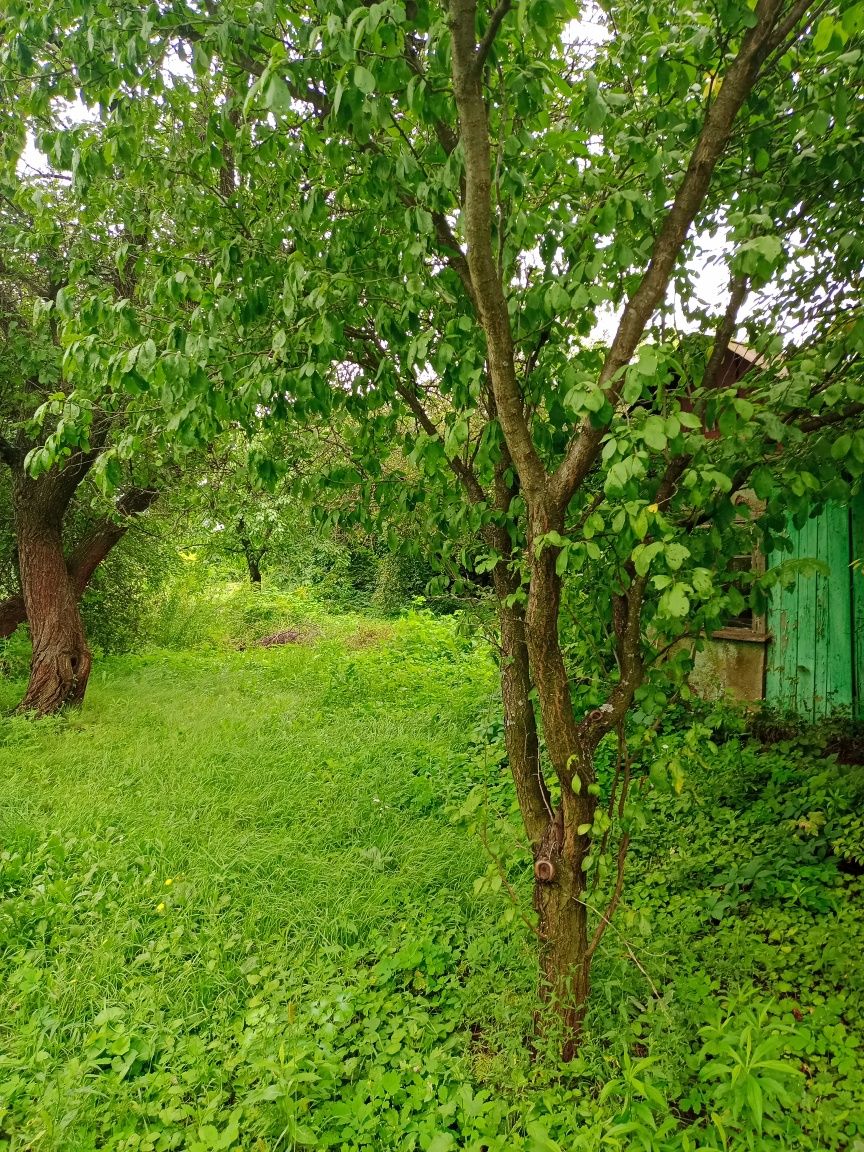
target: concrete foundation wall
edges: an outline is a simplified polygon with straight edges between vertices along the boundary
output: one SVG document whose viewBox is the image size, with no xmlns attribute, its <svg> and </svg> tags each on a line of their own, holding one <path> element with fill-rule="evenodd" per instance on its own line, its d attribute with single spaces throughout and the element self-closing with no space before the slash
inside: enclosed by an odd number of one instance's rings
<svg viewBox="0 0 864 1152">
<path fill-rule="evenodd" d="M 696 653 L 695 666 L 690 678 L 692 686 L 705 699 L 718 699 L 727 698 L 738 701 L 755 701 L 763 699 L 765 663 L 765 642 L 713 639 L 704 643 L 702 651 Z"/>
</svg>

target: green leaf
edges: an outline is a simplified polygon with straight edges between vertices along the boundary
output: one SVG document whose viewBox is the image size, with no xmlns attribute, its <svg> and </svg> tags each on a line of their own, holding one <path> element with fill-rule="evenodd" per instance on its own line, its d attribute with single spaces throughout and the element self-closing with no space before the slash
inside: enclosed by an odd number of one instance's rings
<svg viewBox="0 0 864 1152">
<path fill-rule="evenodd" d="M 662 613 L 675 618 L 684 618 L 690 610 L 690 602 L 687 595 L 688 585 L 677 583 L 666 590 L 661 597 L 660 606 Z"/>
<path fill-rule="evenodd" d="M 646 545 L 640 544 L 633 550 L 632 557 L 635 570 L 638 576 L 643 577 L 648 573 L 651 563 L 656 556 L 662 551 L 664 546 L 662 542 L 658 541 L 654 541 Z"/>
<path fill-rule="evenodd" d="M 650 415 L 646 421 L 643 431 L 643 438 L 647 446 L 653 450 L 658 452 L 666 450 L 667 445 L 667 439 L 664 422 L 662 418 L 656 415 Z"/>
<path fill-rule="evenodd" d="M 264 103 L 267 108 L 278 113 L 287 113 L 291 108 L 291 96 L 288 86 L 281 77 L 274 73 L 268 79 L 264 92 Z"/>
<path fill-rule="evenodd" d="M 638 358 L 634 366 L 636 370 L 641 376 L 652 377 L 656 375 L 659 365 L 659 357 L 657 348 L 652 345 L 643 345 L 639 350 Z"/>
<path fill-rule="evenodd" d="M 674 571 L 679 569 L 683 563 L 690 555 L 690 550 L 682 544 L 677 542 L 672 542 L 665 547 L 664 556 L 667 566 Z"/>
<path fill-rule="evenodd" d="M 55 306 L 57 313 L 65 318 L 71 316 L 72 312 L 70 292 L 67 287 L 63 287 L 57 293 L 55 299 Z"/>
<path fill-rule="evenodd" d="M 569 310 L 571 306 L 571 299 L 568 293 L 559 283 L 555 282 L 547 290 L 545 296 L 545 303 L 548 311 L 553 315 L 559 315 Z"/>
<path fill-rule="evenodd" d="M 561 1146 L 555 1141 L 550 1138 L 545 1128 L 540 1122 L 534 1121 L 527 1124 L 527 1131 L 529 1139 L 528 1152 L 561 1152 Z"/>
<path fill-rule="evenodd" d="M 154 365 L 157 357 L 157 349 L 155 343 L 152 338 L 149 338 L 140 346 L 136 360 L 136 368 L 141 375 L 146 375 Z"/>
<path fill-rule="evenodd" d="M 818 52 L 824 52 L 829 46 L 832 39 L 835 26 L 833 17 L 825 15 L 819 22 L 813 38 L 813 47 Z"/>
<path fill-rule="evenodd" d="M 368 95 L 374 92 L 375 88 L 375 78 L 372 72 L 361 65 L 356 65 L 354 71 L 354 84 L 359 90 Z"/>
<path fill-rule="evenodd" d="M 427 1152 L 450 1152 L 455 1146 L 454 1138 L 450 1133 L 444 1132 L 440 1132 L 435 1135 L 428 1146 Z"/>
<path fill-rule="evenodd" d="M 771 235 L 761 235 L 741 243 L 739 250 L 742 270 L 749 274 L 763 278 L 767 278 L 779 260 L 782 253 L 782 243 L 778 236 Z"/>
</svg>

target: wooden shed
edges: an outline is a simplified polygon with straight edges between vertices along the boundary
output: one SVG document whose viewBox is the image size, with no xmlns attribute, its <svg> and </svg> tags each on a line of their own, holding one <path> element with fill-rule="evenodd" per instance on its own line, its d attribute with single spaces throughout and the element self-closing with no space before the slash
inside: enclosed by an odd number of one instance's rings
<svg viewBox="0 0 864 1152">
<path fill-rule="evenodd" d="M 789 588 L 776 587 L 765 617 L 747 612 L 711 638 L 697 658 L 694 682 L 700 693 L 713 698 L 727 696 L 748 702 L 762 699 L 781 710 L 790 710 L 814 721 L 839 709 L 864 719 L 864 494 L 859 494 L 848 508 L 832 505 L 797 529 L 790 528 L 793 551 L 768 555 L 763 562 L 768 569 L 789 559 L 816 559 L 828 568 L 825 575 L 799 576 Z"/>
<path fill-rule="evenodd" d="M 789 528 L 793 551 L 740 559 L 743 568 L 770 568 L 792 558 L 817 560 L 827 567 L 827 575 L 800 576 L 790 588 L 776 587 L 768 610 L 763 617 L 747 611 L 711 637 L 697 657 L 692 683 L 707 698 L 729 697 L 745 701 L 764 700 L 781 710 L 790 710 L 814 720 L 841 709 L 864 720 L 864 492 L 848 506 L 830 506 L 799 529 Z M 726 388 L 738 384 L 763 361 L 751 348 L 730 342 L 717 382 Z M 705 436 L 720 436 L 718 429 L 705 429 Z"/>
</svg>

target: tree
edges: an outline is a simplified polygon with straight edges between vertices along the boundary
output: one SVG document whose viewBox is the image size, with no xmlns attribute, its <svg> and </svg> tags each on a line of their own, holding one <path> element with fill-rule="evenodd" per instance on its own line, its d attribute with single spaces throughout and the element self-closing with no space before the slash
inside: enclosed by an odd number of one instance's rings
<svg viewBox="0 0 864 1152">
<path fill-rule="evenodd" d="M 97 524 L 70 549 L 64 542 L 64 525 L 69 507 L 119 422 L 116 410 L 79 412 L 70 403 L 62 366 L 61 319 L 89 277 L 104 275 L 105 252 L 95 247 L 56 182 L 9 179 L 0 219 L 4 254 L 0 268 L 0 328 L 3 334 L 2 369 L 4 385 L 0 407 L 0 459 L 9 468 L 20 596 L 9 597 L 0 608 L 3 634 L 9 634 L 27 617 L 33 648 L 30 681 L 21 708 L 48 714 L 83 698 L 92 662 L 77 604 L 96 567 L 119 539 L 127 527 L 113 519 Z M 41 404 L 75 427 L 51 468 L 34 419 Z M 156 495 L 150 488 L 132 486 L 116 504 L 118 518 L 143 513 Z M 112 290 L 120 296 L 131 288 L 114 266 L 107 274 Z"/>
<path fill-rule="evenodd" d="M 64 80 L 48 89 L 29 73 L 35 63 L 26 46 L 26 14 L 21 28 L 4 39 L 0 88 L 21 114 L 4 132 L 0 184 L 0 460 L 10 471 L 20 597 L 10 596 L 2 606 L 3 629 L 16 627 L 25 611 L 33 643 L 31 679 L 21 708 L 48 713 L 83 699 L 91 662 L 77 603 L 94 570 L 124 533 L 130 517 L 145 511 L 155 497 L 152 477 L 184 458 L 195 445 L 175 424 L 170 437 L 154 435 L 144 416 L 152 410 L 143 382 L 157 352 L 148 325 L 159 337 L 178 328 L 199 290 L 189 265 L 179 268 L 169 259 L 180 214 L 158 196 L 165 188 L 164 159 L 173 142 L 173 121 L 151 106 L 147 125 L 139 125 L 151 151 L 149 164 L 137 165 L 138 151 L 124 138 L 121 146 L 96 118 L 67 116 L 65 98 L 75 95 Z M 118 494 L 113 506 L 75 541 L 63 537 L 70 504 L 88 477 L 108 496 Z M 191 421 L 202 440 L 214 427 L 212 394 Z M 120 390 L 89 387 L 106 371 L 124 384 Z M 16 27 L 16 12 L 9 10 L 0 19 L 7 31 Z M 22 151 L 35 141 L 42 153 L 36 162 Z M 166 407 L 173 405 L 169 382 L 162 384 Z M 230 158 L 220 157 L 222 184 Z M 70 395 L 77 383 L 81 401 Z"/>
<path fill-rule="evenodd" d="M 862 125 L 861 56 L 847 47 L 861 24 L 861 9 L 779 0 L 709 5 L 604 4 L 589 39 L 566 23 L 581 13 L 544 2 L 479 10 L 475 1 L 358 6 L 333 1 L 250 9 L 229 3 L 150 14 L 143 31 L 137 5 L 77 23 L 60 1 L 48 10 L 63 33 L 30 53 L 64 54 L 74 84 L 91 102 L 134 83 L 135 100 L 118 98 L 111 114 L 131 137 L 146 93 L 163 99 L 165 54 L 181 50 L 192 66 L 173 86 L 203 96 L 220 77 L 206 142 L 217 157 L 230 146 L 238 178 L 227 199 L 266 206 L 269 229 L 249 245 L 250 265 L 200 269 L 205 301 L 189 324 L 220 348 L 220 310 L 241 316 L 235 331 L 244 353 L 221 359 L 250 407 L 317 421 L 342 405 L 356 421 L 355 453 L 365 497 L 373 499 L 380 461 L 410 415 L 416 427 L 406 447 L 422 477 L 441 548 L 469 528 L 478 540 L 474 566 L 492 573 L 500 617 L 501 675 L 508 755 L 534 864 L 542 992 L 562 1022 L 565 1058 L 578 1047 L 588 1000 L 591 964 L 622 895 L 627 843 L 640 815 L 629 777 L 687 667 L 682 641 L 716 627 L 742 604 L 731 562 L 747 536 L 781 539 L 786 517 L 847 493 L 864 468 L 864 441 L 854 422 L 861 409 L 860 233 Z M 723 237 L 714 258 L 727 271 L 729 306 L 699 304 L 697 258 L 709 232 Z M 746 382 L 729 384 L 723 369 L 748 296 L 750 340 L 761 357 Z M 562 642 L 561 613 L 573 588 L 591 616 L 575 623 L 591 641 L 574 661 Z M 619 745 L 619 772 L 602 805 L 595 757 L 610 739 Z M 714 336 L 707 356 L 676 339 L 682 315 Z M 737 494 L 749 483 L 765 506 L 757 518 L 745 519 Z M 180 381 L 195 380 L 202 352 L 187 338 Z M 179 353 L 164 343 L 145 376 L 156 382 Z M 200 388 L 180 384 L 173 405 L 202 404 Z M 794 344 L 783 340 L 784 315 L 806 324 Z M 606 902 L 590 897 L 609 855 Z M 209 193 L 199 215 L 212 225 L 217 197 Z M 843 256 L 832 268 L 823 259 L 840 243 Z"/>
</svg>

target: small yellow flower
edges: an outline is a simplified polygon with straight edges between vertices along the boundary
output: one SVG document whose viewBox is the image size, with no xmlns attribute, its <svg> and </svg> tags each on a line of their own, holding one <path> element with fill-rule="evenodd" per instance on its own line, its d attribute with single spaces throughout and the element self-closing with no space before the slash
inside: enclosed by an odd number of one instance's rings
<svg viewBox="0 0 864 1152">
<path fill-rule="evenodd" d="M 160 902 L 157 906 L 157 912 L 161 913 L 164 912 L 166 906 L 164 902 Z"/>
<path fill-rule="evenodd" d="M 648 506 L 647 510 L 651 513 L 657 514 L 659 507 L 658 503 L 653 503 Z"/>
<path fill-rule="evenodd" d="M 169 886 L 173 883 L 173 879 L 169 877 L 165 881 L 165 886 Z"/>
</svg>

